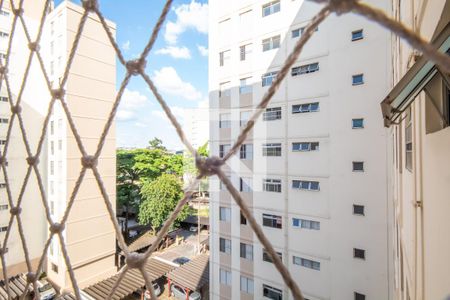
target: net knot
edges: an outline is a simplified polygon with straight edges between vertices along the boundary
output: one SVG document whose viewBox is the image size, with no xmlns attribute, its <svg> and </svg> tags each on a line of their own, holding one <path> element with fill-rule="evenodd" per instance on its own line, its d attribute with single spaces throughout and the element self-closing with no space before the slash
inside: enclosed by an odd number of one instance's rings
<svg viewBox="0 0 450 300">
<path fill-rule="evenodd" d="M 354 5 L 360 0 L 329 0 L 329 5 L 331 10 L 333 11 L 338 15 L 344 14 L 349 12 L 353 9 Z"/>
<path fill-rule="evenodd" d="M 131 252 L 126 258 L 126 264 L 131 268 L 141 268 L 144 264 L 146 260 L 146 258 L 144 254 L 135 252 Z"/>
<path fill-rule="evenodd" d="M 20 16 L 22 15 L 24 11 L 23 8 L 16 8 L 18 9 L 14 9 L 12 10 L 14 15 L 16 16 Z"/>
<path fill-rule="evenodd" d="M 8 248 L 6 248 L 0 247 L 0 256 L 2 256 L 6 254 L 7 252 L 8 254 Z"/>
<path fill-rule="evenodd" d="M 40 47 L 38 43 L 36 42 L 30 42 L 28 45 L 29 49 L 32 51 L 39 51 L 40 49 Z"/>
<path fill-rule="evenodd" d="M 205 176 L 209 176 L 214 175 L 218 172 L 217 171 L 223 164 L 224 163 L 222 159 L 216 156 L 209 157 L 207 158 L 203 158 L 197 155 L 196 160 L 196 166 L 199 171 L 200 171 L 200 175 Z"/>
<path fill-rule="evenodd" d="M 53 89 L 51 92 L 53 98 L 56 99 L 61 99 L 63 98 L 65 93 L 63 89 L 61 88 L 57 89 Z"/>
<path fill-rule="evenodd" d="M 83 0 L 82 3 L 83 8 L 87 11 L 94 11 L 98 9 L 98 4 L 97 0 Z"/>
<path fill-rule="evenodd" d="M 39 158 L 35 156 L 31 156 L 26 159 L 28 164 L 31 166 L 34 166 L 38 164 L 39 162 Z"/>
<path fill-rule="evenodd" d="M 145 59 L 141 58 L 133 60 L 126 62 L 126 66 L 127 70 L 130 74 L 135 76 L 141 73 L 143 73 L 146 65 L 146 63 Z"/>
<path fill-rule="evenodd" d="M 0 66 L 0 75 L 3 75 L 7 73 L 7 69 L 6 66 Z"/>
<path fill-rule="evenodd" d="M 37 278 L 36 273 L 32 272 L 28 272 L 26 275 L 26 279 L 29 284 L 30 282 L 30 284 L 35 282 Z"/>
<path fill-rule="evenodd" d="M 21 112 L 21 108 L 20 105 L 17 104 L 17 105 L 11 107 L 11 110 L 12 114 L 19 114 Z"/>
<path fill-rule="evenodd" d="M 51 225 L 49 229 L 52 234 L 57 234 L 61 233 L 64 229 L 64 224 L 58 223 L 55 223 L 51 224 Z"/>
<path fill-rule="evenodd" d="M 13 207 L 10 209 L 10 213 L 12 216 L 16 216 L 20 214 L 22 210 L 20 207 L 16 206 L 17 207 Z"/>
<path fill-rule="evenodd" d="M 96 166 L 97 164 L 97 159 L 93 156 L 87 155 L 81 158 L 81 162 L 83 166 L 83 167 L 88 168 L 92 168 Z"/>
</svg>

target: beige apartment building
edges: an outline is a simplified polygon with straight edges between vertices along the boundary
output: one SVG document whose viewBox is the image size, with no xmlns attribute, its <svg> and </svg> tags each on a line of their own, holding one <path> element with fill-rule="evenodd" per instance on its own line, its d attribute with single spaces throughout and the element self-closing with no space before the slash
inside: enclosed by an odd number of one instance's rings
<svg viewBox="0 0 450 300">
<path fill-rule="evenodd" d="M 3 155 L 8 129 L 12 123 L 9 145 L 6 156 L 7 164 L 6 168 L 12 200 L 15 206 L 21 192 L 28 168 L 27 160 L 27 153 L 17 117 L 11 123 L 11 112 L 6 84 L 3 79 L 0 94 L 0 148 Z M 28 142 L 32 152 L 36 151 L 50 97 L 46 84 L 39 65 L 35 57 L 30 67 L 26 88 L 22 91 L 21 102 L 22 118 L 26 129 Z M 46 237 L 47 226 L 41 198 L 35 174 L 32 171 L 23 193 L 21 218 L 31 265 L 35 270 L 41 256 Z M 24 74 L 29 55 L 28 41 L 22 26 L 18 24 L 15 31 L 9 59 L 8 76 L 14 104 L 20 92 Z M 19 234 L 17 221 L 13 221 L 7 243 L 7 252 L 5 256 L 9 276 L 27 271 L 23 246 Z M 11 32 L 12 21 L 14 16 L 8 1 L 4 1 L 0 16 L 0 57 L 4 65 Z M 3 169 L 0 173 L 0 244 L 3 245 L 10 218 L 10 208 Z M 44 1 L 25 1 L 23 16 L 30 35 L 36 37 Z M 40 159 L 39 170 L 45 181 L 47 169 L 46 145 Z M 2 266 L 0 264 L 0 278 L 3 278 Z M 19 0 L 13 2 L 18 5 Z"/>
<path fill-rule="evenodd" d="M 115 85 L 116 68 L 115 53 L 99 20 L 91 14 L 87 20 L 67 80 L 64 97 L 87 153 L 93 156 L 117 92 Z M 71 264 L 81 288 L 116 272 L 115 261 L 116 240 L 112 224 L 96 181 L 91 171 L 87 171 L 77 195 L 63 233 Z M 40 156 L 39 168 L 45 187 L 52 220 L 57 223 L 61 220 L 81 170 L 81 154 L 60 102 L 55 103 L 48 126 L 46 143 Z M 45 66 L 53 88 L 58 88 L 83 11 L 82 7 L 69 1 L 64 1 L 56 8 L 52 5 L 44 27 L 40 44 Z M 35 57 L 22 98 L 22 113 L 31 151 L 35 152 L 51 97 L 38 63 Z M 42 255 L 43 247 L 49 233 L 49 226 L 46 219 L 36 179 L 32 172 L 24 194 L 21 214 L 28 248 L 34 271 Z M 27 170 L 26 151 L 16 118 L 13 128 L 7 157 L 9 181 L 14 203 L 16 203 Z M 24 31 L 19 24 L 13 40 L 9 71 L 12 93 L 16 98 L 19 91 L 29 52 Z M 113 123 L 98 162 L 98 167 L 109 197 L 115 207 L 115 124 Z M 71 284 L 60 248 L 59 241 L 55 236 L 48 252 L 46 269 L 49 279 L 62 289 L 71 289 Z M 6 259 L 9 276 L 26 271 L 21 241 L 17 229 L 18 224 L 14 223 L 8 242 L 8 252 Z M 44 1 L 25 1 L 24 14 L 31 36 L 36 37 Z M 12 13 L 6 6 L 0 15 L 0 55 L 4 58 L 9 37 L 12 17 Z M 0 189 L 0 237 L 3 241 L 9 218 L 9 208 L 3 176 L 1 176 Z M 3 146 L 9 122 L 10 111 L 6 91 L 2 85 L 0 106 L 1 110 L 0 139 Z M 110 30 L 115 34 L 115 24 L 107 20 Z"/>
<path fill-rule="evenodd" d="M 251 209 L 253 214 L 303 292 L 305 298 L 312 300 L 325 299 L 392 299 L 390 258 L 391 254 L 386 173 L 387 155 L 386 131 L 380 116 L 379 103 L 391 86 L 391 34 L 379 26 L 355 15 L 336 16 L 332 14 L 315 32 L 241 149 L 225 166 L 226 172 Z M 322 7 L 310 1 L 292 0 L 258 1 L 254 0 L 228 1 L 211 0 L 209 4 L 209 76 L 211 119 L 210 148 L 213 155 L 223 156 L 235 141 L 239 132 L 272 82 L 308 23 Z M 211 265 L 210 282 L 211 299 L 292 299 L 291 294 L 263 248 L 228 193 L 216 179 L 210 182 Z M 366 1 L 389 13 L 392 1 Z"/>
<path fill-rule="evenodd" d="M 96 152 L 98 143 L 114 101 L 116 93 L 116 63 L 115 52 L 98 18 L 90 14 L 84 27 L 80 42 L 70 70 L 65 90 L 65 98 L 86 151 L 90 156 Z M 115 262 L 116 239 L 114 230 L 101 193 L 92 172 L 88 170 L 85 175 L 68 218 L 64 234 L 68 252 L 75 275 L 81 288 L 112 275 L 116 271 Z M 59 221 L 62 217 L 82 167 L 80 151 L 61 105 L 57 102 L 50 120 L 48 138 L 48 192 L 52 218 Z M 50 13 L 47 19 L 45 33 L 48 72 L 55 87 L 63 74 L 71 47 L 83 12 L 83 8 L 69 1 L 64 1 Z M 114 208 L 116 187 L 115 182 L 116 171 L 115 154 L 115 124 L 113 123 L 99 158 L 98 167 L 109 197 Z M 57 238 L 53 240 L 49 253 L 47 271 L 50 279 L 61 288 L 71 288 L 70 280 Z M 107 20 L 110 30 L 115 34 L 115 24 Z"/>
<path fill-rule="evenodd" d="M 383 116 L 389 133 L 388 167 L 389 171 L 389 200 L 394 206 L 393 213 L 395 221 L 393 225 L 394 239 L 393 253 L 395 265 L 395 299 L 407 300 L 432 299 L 450 299 L 450 200 L 450 76 L 398 38 L 393 37 L 392 42 L 393 81 L 394 87 L 382 103 Z M 443 53 L 450 54 L 450 0 L 408 1 L 393 0 L 393 16 L 429 41 Z"/>
</svg>

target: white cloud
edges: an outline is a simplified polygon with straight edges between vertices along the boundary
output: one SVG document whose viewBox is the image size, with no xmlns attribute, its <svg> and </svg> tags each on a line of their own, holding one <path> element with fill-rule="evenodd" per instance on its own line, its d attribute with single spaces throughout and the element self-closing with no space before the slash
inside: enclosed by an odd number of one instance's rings
<svg viewBox="0 0 450 300">
<path fill-rule="evenodd" d="M 201 45 L 197 45 L 198 50 L 202 56 L 208 56 L 208 48 L 205 48 L 207 47 Z"/>
<path fill-rule="evenodd" d="M 200 3 L 192 0 L 190 4 L 183 4 L 175 8 L 174 10 L 176 14 L 177 18 L 175 22 L 170 21 L 167 23 L 164 36 L 166 41 L 171 44 L 176 44 L 178 36 L 188 29 L 194 29 L 201 33 L 208 33 L 208 3 Z"/>
<path fill-rule="evenodd" d="M 183 125 L 186 113 L 188 110 L 188 109 L 176 106 L 171 106 L 170 108 L 172 113 L 173 113 L 177 120 L 181 125 Z M 163 110 L 152 110 L 151 113 L 152 115 L 165 121 L 170 122 L 166 114 Z"/>
<path fill-rule="evenodd" d="M 156 86 L 163 92 L 169 95 L 179 96 L 185 99 L 192 100 L 198 100 L 202 98 L 202 94 L 191 84 L 182 80 L 179 76 L 176 71 L 173 67 L 164 67 L 159 70 L 155 71 L 152 78 Z"/>
<path fill-rule="evenodd" d="M 145 105 L 148 100 L 146 96 L 142 94 L 138 91 L 133 91 L 126 88 L 123 94 L 122 98 L 117 114 L 117 120 L 122 121 L 128 121 L 133 120 L 138 109 Z"/>
<path fill-rule="evenodd" d="M 126 51 L 130 50 L 130 42 L 128 39 L 126 42 L 122 44 L 122 48 L 125 52 Z"/>
<path fill-rule="evenodd" d="M 166 54 L 172 56 L 173 58 L 190 59 L 191 57 L 190 51 L 187 47 L 167 46 L 167 47 L 159 49 L 154 53 L 159 54 Z"/>
</svg>

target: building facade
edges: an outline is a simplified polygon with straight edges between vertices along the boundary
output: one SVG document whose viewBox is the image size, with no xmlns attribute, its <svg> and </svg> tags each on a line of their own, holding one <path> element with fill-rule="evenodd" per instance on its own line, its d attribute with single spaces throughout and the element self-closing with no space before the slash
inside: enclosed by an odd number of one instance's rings
<svg viewBox="0 0 450 300">
<path fill-rule="evenodd" d="M 4 152 L 8 130 L 11 125 L 8 149 L 6 155 L 6 172 L 8 179 L 10 194 L 13 205 L 16 206 L 22 190 L 21 204 L 22 210 L 21 214 L 22 226 L 26 241 L 31 267 L 35 270 L 42 254 L 48 228 L 37 181 L 34 171 L 29 175 L 25 189 L 24 184 L 29 166 L 25 160 L 28 156 L 23 137 L 17 117 L 12 121 L 9 99 L 6 83 L 3 78 L 0 93 L 0 149 L 3 156 Z M 22 84 L 30 52 L 27 39 L 22 25 L 18 23 L 16 27 L 9 57 L 8 75 L 13 104 L 17 102 L 19 94 L 22 94 L 20 103 L 23 125 L 27 134 L 26 136 L 32 153 L 36 151 L 50 97 L 41 69 L 35 57 L 29 68 L 27 83 L 23 90 Z M 7 240 L 7 251 L 5 258 L 9 276 L 28 271 L 26 264 L 22 241 L 19 234 L 17 221 L 15 220 L 11 225 L 10 233 Z M 9 1 L 4 1 L 0 16 L 0 56 L 4 66 L 12 29 L 12 22 L 14 17 Z M 7 228 L 11 217 L 5 176 L 3 170 L 0 173 L 0 242 L 2 246 L 5 242 Z M 23 17 L 30 36 L 35 37 L 39 27 L 40 16 L 44 5 L 44 1 L 25 1 L 23 8 Z M 39 170 L 45 181 L 47 169 L 46 153 L 46 147 L 44 143 L 43 154 L 40 158 Z M 0 278 L 3 278 L 3 270 L 0 270 Z M 14 1 L 17 7 L 20 1 Z"/>
<path fill-rule="evenodd" d="M 115 52 L 98 18 L 91 13 L 86 21 L 76 53 L 68 75 L 64 98 L 70 111 L 76 128 L 87 153 L 92 156 L 96 151 L 99 139 L 103 131 L 116 94 L 116 65 Z M 116 239 L 113 226 L 98 185 L 91 171 L 87 171 L 77 194 L 65 227 L 64 237 L 73 270 L 81 288 L 112 275 L 116 271 L 115 262 Z M 53 110 L 49 124 L 48 137 L 48 187 L 48 198 L 52 219 L 57 221 L 61 219 L 71 198 L 72 192 L 81 171 L 81 153 L 62 106 L 58 101 Z M 63 75 L 67 61 L 83 11 L 82 7 L 69 1 L 64 1 L 50 13 L 46 22 L 45 33 L 46 60 L 50 78 L 56 89 Z M 115 209 L 116 186 L 115 181 L 116 171 L 115 154 L 116 150 L 115 139 L 115 122 L 107 136 L 98 161 L 98 168 L 111 203 Z M 57 238 L 53 238 L 48 257 L 47 273 L 50 279 L 61 288 L 71 288 L 71 283 Z M 110 30 L 115 34 L 115 24 L 107 21 Z"/>
<path fill-rule="evenodd" d="M 395 271 L 394 282 L 395 299 L 450 299 L 450 236 L 448 232 L 450 225 L 448 214 L 450 210 L 450 126 L 450 76 L 400 39 L 393 37 L 392 43 L 393 81 L 394 87 L 382 103 L 383 114 L 388 131 L 389 155 L 388 161 L 389 179 L 389 200 L 393 205 L 393 251 Z M 443 0 L 429 1 L 404 1 L 394 0 L 393 5 L 393 16 L 431 43 L 442 52 L 450 54 L 450 1 Z"/>
<path fill-rule="evenodd" d="M 383 97 L 391 84 L 390 61 L 390 33 L 377 25 L 355 15 L 331 16 L 319 26 L 237 155 L 230 159 L 224 169 L 242 196 L 307 299 L 390 299 L 389 237 L 386 164 L 387 160 L 386 132 L 380 119 L 379 96 Z M 209 1 L 209 78 L 211 119 L 210 148 L 213 155 L 222 156 L 228 151 L 258 103 L 262 98 L 308 23 L 321 7 L 311 2 L 298 0 L 262 1 L 216 1 Z M 210 289 L 212 299 L 292 299 L 280 275 L 228 193 L 216 179 L 210 179 L 211 262 Z M 391 1 L 367 1 L 389 13 Z"/>
</svg>

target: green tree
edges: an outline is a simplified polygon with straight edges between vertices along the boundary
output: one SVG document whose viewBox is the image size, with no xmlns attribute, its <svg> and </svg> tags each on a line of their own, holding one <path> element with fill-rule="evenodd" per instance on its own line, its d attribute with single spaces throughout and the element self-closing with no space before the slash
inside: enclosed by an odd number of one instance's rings
<svg viewBox="0 0 450 300">
<path fill-rule="evenodd" d="M 168 217 L 183 196 L 182 184 L 179 178 L 172 174 L 163 174 L 152 181 L 148 181 L 144 183 L 141 189 L 141 193 L 142 201 L 139 208 L 139 224 L 150 224 L 154 230 L 158 229 Z M 175 221 L 175 226 L 178 226 L 179 222 L 185 219 L 189 215 L 191 214 L 191 210 L 189 206 L 185 205 Z"/>
<path fill-rule="evenodd" d="M 158 149 L 162 150 L 167 151 L 166 147 L 164 146 L 163 145 L 162 140 L 158 138 L 154 137 L 153 139 L 149 141 L 149 145 L 148 149 Z"/>
</svg>

